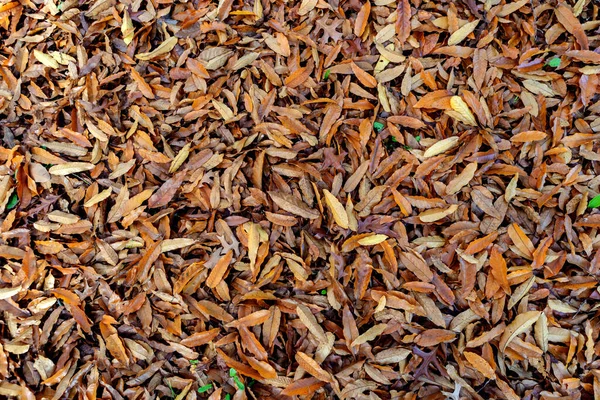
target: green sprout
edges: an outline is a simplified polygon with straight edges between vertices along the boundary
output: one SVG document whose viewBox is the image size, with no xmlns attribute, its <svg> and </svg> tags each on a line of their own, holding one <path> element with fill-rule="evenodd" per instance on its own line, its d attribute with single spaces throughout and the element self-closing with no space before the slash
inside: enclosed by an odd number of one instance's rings
<svg viewBox="0 0 600 400">
<path fill-rule="evenodd" d="M 600 195 L 597 195 L 591 199 L 588 204 L 588 208 L 596 208 L 600 206 Z"/>
<path fill-rule="evenodd" d="M 227 392 L 224 398 L 224 400 L 229 400 L 231 399 L 231 395 L 228 393 Z"/>
<path fill-rule="evenodd" d="M 197 365 L 199 362 L 199 360 L 195 359 L 191 360 L 189 360 L 189 363 L 192 365 Z"/>
<path fill-rule="evenodd" d="M 199 392 L 197 393 L 203 393 L 208 391 L 212 389 L 213 388 L 212 384 L 206 384 L 206 385 L 199 387 L 197 391 Z"/>
<path fill-rule="evenodd" d="M 555 68 L 559 67 L 561 63 L 561 59 L 559 57 L 555 57 L 551 59 L 547 62 L 547 65 L 553 68 Z"/>
<path fill-rule="evenodd" d="M 327 291 L 328 290 L 325 289 L 321 290 L 321 294 L 324 295 L 328 294 L 327 293 Z"/>
<path fill-rule="evenodd" d="M 245 388 L 245 386 L 241 381 L 237 375 L 237 371 L 233 368 L 230 368 L 229 374 L 233 379 L 239 390 L 244 390 Z"/>
<path fill-rule="evenodd" d="M 384 127 L 384 124 L 380 122 L 374 122 L 373 126 L 376 132 L 380 132 Z"/>
<path fill-rule="evenodd" d="M 421 140 L 421 137 L 422 136 L 419 135 L 415 136 L 415 139 L 419 144 Z"/>
<path fill-rule="evenodd" d="M 13 192 L 10 198 L 6 207 L 7 210 L 9 210 L 13 209 L 17 205 L 19 201 L 18 194 L 15 192 Z"/>
<path fill-rule="evenodd" d="M 329 78 L 331 70 L 330 72 L 330 69 L 328 69 L 324 72 L 323 79 L 326 80 Z"/>
</svg>

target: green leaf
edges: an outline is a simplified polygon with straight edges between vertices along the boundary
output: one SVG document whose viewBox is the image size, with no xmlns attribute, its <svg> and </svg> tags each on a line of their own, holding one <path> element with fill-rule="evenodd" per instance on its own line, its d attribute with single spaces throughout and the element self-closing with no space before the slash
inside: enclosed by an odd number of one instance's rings
<svg viewBox="0 0 600 400">
<path fill-rule="evenodd" d="M 422 136 L 419 135 L 415 136 L 415 139 L 419 144 L 421 140 L 421 137 Z"/>
<path fill-rule="evenodd" d="M 212 384 L 209 384 L 202 386 L 197 389 L 198 393 L 203 393 L 208 391 L 212 389 L 213 387 L 213 385 Z"/>
<path fill-rule="evenodd" d="M 560 66 L 561 62 L 561 59 L 558 57 L 556 57 L 551 59 L 546 63 L 551 67 L 556 68 Z"/>
<path fill-rule="evenodd" d="M 231 395 L 228 393 L 227 392 L 224 398 L 224 400 L 229 400 L 231 399 Z"/>
<path fill-rule="evenodd" d="M 232 377 L 235 383 L 239 389 L 239 390 L 243 390 L 245 389 L 245 385 L 243 384 L 237 375 Z"/>
<path fill-rule="evenodd" d="M 398 139 L 397 141 L 396 137 L 392 136 L 391 139 L 392 142 L 397 143 L 398 143 Z"/>
<path fill-rule="evenodd" d="M 380 122 L 374 122 L 373 126 L 376 132 L 380 132 L 384 127 L 384 124 Z"/>
<path fill-rule="evenodd" d="M 197 365 L 199 362 L 199 360 L 195 359 L 191 360 L 189 360 L 189 363 L 193 365 Z"/>
<path fill-rule="evenodd" d="M 327 69 L 324 73 L 323 79 L 326 80 L 329 78 L 330 74 L 330 69 Z"/>
<path fill-rule="evenodd" d="M 6 207 L 7 210 L 9 210 L 13 209 L 17 205 L 19 201 L 18 194 L 15 192 L 13 192 L 10 198 Z"/>
<path fill-rule="evenodd" d="M 597 195 L 590 200 L 588 204 L 588 208 L 596 208 L 600 206 L 600 195 Z"/>
<path fill-rule="evenodd" d="M 232 377 L 237 376 L 237 372 L 234 368 L 230 368 L 229 373 L 230 377 Z"/>
</svg>

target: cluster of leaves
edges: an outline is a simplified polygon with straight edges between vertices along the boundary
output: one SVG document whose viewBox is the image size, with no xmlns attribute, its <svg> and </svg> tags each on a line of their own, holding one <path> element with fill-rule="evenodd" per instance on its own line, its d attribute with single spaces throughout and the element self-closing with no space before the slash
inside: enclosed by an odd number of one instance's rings
<svg viewBox="0 0 600 400">
<path fill-rule="evenodd" d="M 506 1 L 352 0 L 28 1 L 2 0 L 0 8 L 0 396 L 35 398 L 313 399 L 522 399 L 595 398 L 600 396 L 599 294 L 600 260 L 600 189 L 599 6 L 594 0 Z"/>
</svg>

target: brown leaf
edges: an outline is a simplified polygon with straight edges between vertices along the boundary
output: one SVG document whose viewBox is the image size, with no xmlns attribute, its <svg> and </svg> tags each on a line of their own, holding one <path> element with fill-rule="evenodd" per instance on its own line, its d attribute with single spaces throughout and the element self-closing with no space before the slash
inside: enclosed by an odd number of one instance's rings
<svg viewBox="0 0 600 400">
<path fill-rule="evenodd" d="M 570 7 L 563 3 L 559 3 L 555 9 L 555 14 L 559 22 L 564 26 L 567 31 L 573 35 L 583 50 L 588 50 L 589 48 L 588 39 L 586 34 L 578 19 L 574 15 Z"/>
<path fill-rule="evenodd" d="M 395 25 L 395 30 L 398 37 L 399 43 L 401 47 L 404 44 L 410 35 L 412 27 L 411 26 L 411 17 L 412 13 L 409 0 L 399 0 L 397 7 L 397 17 Z"/>
<path fill-rule="evenodd" d="M 281 208 L 286 211 L 304 218 L 312 219 L 316 219 L 320 216 L 319 212 L 309 207 L 303 202 L 297 198 L 293 196 L 286 193 L 280 192 L 271 191 L 267 192 L 275 204 Z"/>
<path fill-rule="evenodd" d="M 369 88 L 373 88 L 377 87 L 377 81 L 373 76 L 366 72 L 353 62 L 350 63 L 352 71 L 359 81 L 365 86 Z"/>
</svg>

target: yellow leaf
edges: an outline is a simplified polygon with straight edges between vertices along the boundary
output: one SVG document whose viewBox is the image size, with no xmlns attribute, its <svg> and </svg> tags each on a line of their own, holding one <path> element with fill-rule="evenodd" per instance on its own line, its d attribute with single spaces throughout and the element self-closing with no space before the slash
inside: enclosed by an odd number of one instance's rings
<svg viewBox="0 0 600 400">
<path fill-rule="evenodd" d="M 127 10 L 125 8 L 125 10 L 122 22 L 121 30 L 125 44 L 129 45 L 133 39 L 134 35 L 134 28 L 132 22 L 132 21 Z"/>
<path fill-rule="evenodd" d="M 147 61 L 166 53 L 170 52 L 174 48 L 178 41 L 177 37 L 172 36 L 166 40 L 154 50 L 150 52 L 145 53 L 141 53 L 135 56 L 137 59 Z"/>
<path fill-rule="evenodd" d="M 373 234 L 375 235 L 368 236 L 359 240 L 358 241 L 359 244 L 363 246 L 376 245 L 383 242 L 384 241 L 389 237 L 383 234 Z"/>
<path fill-rule="evenodd" d="M 348 229 L 349 225 L 349 220 L 346 211 L 340 201 L 330 192 L 326 189 L 323 189 L 325 201 L 332 214 L 336 224 L 345 229 Z"/>
<path fill-rule="evenodd" d="M 34 50 L 33 53 L 34 57 L 45 66 L 55 69 L 59 68 L 59 63 L 51 56 L 38 50 Z"/>
<path fill-rule="evenodd" d="M 465 123 L 476 127 L 477 123 L 474 116 L 468 106 L 460 96 L 452 96 L 450 100 L 450 104 L 453 110 L 459 113 Z"/>
<path fill-rule="evenodd" d="M 189 155 L 190 148 L 190 144 L 188 143 L 180 150 L 176 157 L 172 160 L 171 165 L 169 169 L 169 173 L 173 173 L 177 171 L 181 165 L 185 162 Z"/>
<path fill-rule="evenodd" d="M 454 136 L 439 141 L 431 146 L 424 152 L 423 157 L 428 158 L 441 154 L 454 147 L 459 144 L 459 137 Z"/>
<path fill-rule="evenodd" d="M 458 209 L 458 205 L 454 204 L 449 207 L 445 209 L 439 208 L 435 208 L 427 210 L 419 214 L 419 218 L 422 222 L 427 223 L 434 222 L 439 220 L 453 213 Z"/>
<path fill-rule="evenodd" d="M 227 105 L 220 101 L 216 100 L 212 100 L 212 103 L 215 108 L 224 120 L 226 121 L 231 119 L 235 117 L 233 112 Z"/>
<path fill-rule="evenodd" d="M 453 33 L 450 37 L 448 41 L 448 46 L 456 45 L 463 41 L 467 36 L 473 32 L 479 23 L 479 19 L 471 22 L 467 23 Z"/>
<path fill-rule="evenodd" d="M 109 187 L 109 188 L 95 195 L 87 201 L 84 203 L 84 207 L 91 207 L 94 205 L 99 203 L 107 198 L 111 195 L 112 191 L 112 187 Z"/>
</svg>

